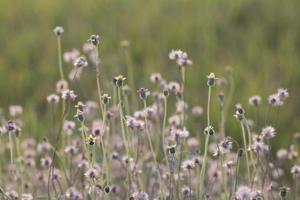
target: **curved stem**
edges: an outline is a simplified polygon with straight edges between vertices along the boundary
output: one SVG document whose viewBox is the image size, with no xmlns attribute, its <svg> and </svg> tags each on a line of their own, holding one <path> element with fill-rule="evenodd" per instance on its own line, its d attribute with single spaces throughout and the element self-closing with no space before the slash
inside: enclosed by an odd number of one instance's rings
<svg viewBox="0 0 300 200">
<path fill-rule="evenodd" d="M 248 185 L 252 184 L 251 183 L 250 173 L 249 162 L 247 147 L 246 135 L 244 126 L 242 120 L 240 123 L 242 131 L 243 139 L 244 146 L 244 150 L 246 155 L 246 161 L 247 169 Z"/>
</svg>

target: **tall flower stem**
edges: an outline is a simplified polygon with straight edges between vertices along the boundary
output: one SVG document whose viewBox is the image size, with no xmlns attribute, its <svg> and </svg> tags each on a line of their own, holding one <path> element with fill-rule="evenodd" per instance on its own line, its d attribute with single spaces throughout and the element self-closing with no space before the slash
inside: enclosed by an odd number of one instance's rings
<svg viewBox="0 0 300 200">
<path fill-rule="evenodd" d="M 152 155 L 153 159 L 155 163 L 155 165 L 157 168 L 157 173 L 159 180 L 159 185 L 161 195 L 162 193 L 162 180 L 160 172 L 159 167 L 157 160 L 156 154 L 155 154 L 152 142 L 148 128 L 147 111 L 147 104 L 145 98 L 143 101 L 144 106 L 144 110 L 145 114 L 144 113 L 145 129 L 148 141 Z"/>
<path fill-rule="evenodd" d="M 223 167 L 225 156 L 223 155 L 221 155 L 221 167 L 222 177 L 223 175 L 222 180 L 223 184 L 224 192 L 225 199 L 228 199 L 227 182 L 227 175 L 225 170 L 224 169 L 224 165 Z"/>
<path fill-rule="evenodd" d="M 182 87 L 182 95 L 181 93 L 182 97 L 182 100 L 184 105 L 183 106 L 183 110 L 182 114 L 183 118 L 182 123 L 182 127 L 184 127 L 185 121 L 185 103 L 184 99 L 185 100 L 184 96 L 185 82 L 185 67 L 180 67 L 181 71 Z"/>
<path fill-rule="evenodd" d="M 161 133 L 162 141 L 162 145 L 164 154 L 164 158 L 165 158 L 167 164 L 169 163 L 168 160 L 167 153 L 167 149 L 165 147 L 165 138 L 164 133 L 166 125 L 167 115 L 167 97 L 165 97 L 164 102 L 164 109 L 163 124 Z"/>
<path fill-rule="evenodd" d="M 109 173 L 109 169 L 107 159 L 105 143 L 103 139 L 104 134 L 105 136 L 106 130 L 105 132 L 106 128 L 106 105 L 103 105 L 103 117 L 102 115 L 103 120 L 103 124 L 102 131 L 103 129 L 103 134 L 100 135 L 101 144 L 102 148 L 103 158 L 103 167 L 106 174 L 105 178 L 108 183 L 110 182 Z"/>
<path fill-rule="evenodd" d="M 128 143 L 125 131 L 124 118 L 123 110 L 122 106 L 122 102 L 121 89 L 120 87 L 116 88 L 118 89 L 118 102 L 119 100 L 118 104 L 119 110 L 120 119 L 121 129 L 122 137 L 125 149 L 128 157 L 129 157 L 129 154 Z"/>
<path fill-rule="evenodd" d="M 204 183 L 206 166 L 207 160 L 207 156 L 208 146 L 210 134 L 208 133 L 207 132 L 205 139 L 205 147 L 204 151 L 203 164 L 201 168 L 200 175 L 200 182 L 199 195 L 202 196 L 203 191 L 203 187 Z M 211 126 L 210 125 L 210 112 L 211 94 L 211 86 L 209 86 L 208 91 L 207 111 L 207 127 Z"/>
<path fill-rule="evenodd" d="M 98 46 L 95 46 L 95 50 L 96 54 L 95 52 L 96 59 L 95 57 L 96 63 L 96 74 L 97 90 L 98 98 L 98 102 L 100 109 L 101 114 L 103 115 L 103 107 L 101 101 L 101 95 L 102 97 L 100 82 L 100 76 L 99 61 L 99 51 Z"/>
<path fill-rule="evenodd" d="M 242 120 L 240 123 L 242 131 L 243 138 L 244 148 L 245 153 L 246 157 L 246 165 L 247 169 L 248 185 L 252 184 L 251 183 L 250 172 L 249 164 L 249 161 L 247 147 L 246 134 L 244 126 Z"/>
<path fill-rule="evenodd" d="M 57 43 L 58 57 L 59 69 L 60 75 L 60 79 L 63 80 L 64 80 L 64 75 L 62 63 L 62 56 L 61 41 L 61 36 L 57 36 Z"/>
</svg>

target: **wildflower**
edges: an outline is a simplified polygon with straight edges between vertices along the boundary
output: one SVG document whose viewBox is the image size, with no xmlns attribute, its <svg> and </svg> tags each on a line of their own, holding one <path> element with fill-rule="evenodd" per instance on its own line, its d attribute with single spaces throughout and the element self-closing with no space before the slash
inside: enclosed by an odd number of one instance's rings
<svg viewBox="0 0 300 200">
<path fill-rule="evenodd" d="M 175 94 L 179 93 L 181 89 L 180 84 L 177 82 L 172 81 L 172 83 L 171 81 L 168 85 L 169 90 L 170 90 Z"/>
<path fill-rule="evenodd" d="M 79 122 L 83 122 L 85 120 L 84 113 L 78 109 L 76 113 L 76 115 L 74 115 L 74 119 L 75 117 Z"/>
<path fill-rule="evenodd" d="M 107 94 L 103 94 L 101 97 L 102 103 L 105 105 L 107 105 L 111 99 L 111 97 Z"/>
<path fill-rule="evenodd" d="M 174 155 L 176 151 L 176 145 L 169 145 L 171 146 L 167 146 L 167 152 L 172 155 Z"/>
<path fill-rule="evenodd" d="M 251 189 L 246 186 L 241 186 L 237 189 L 236 194 L 236 199 L 239 200 L 251 200 Z"/>
<path fill-rule="evenodd" d="M 64 80 L 61 80 L 57 82 L 56 85 L 56 91 L 57 93 L 61 93 L 66 90 L 68 90 L 68 82 Z"/>
<path fill-rule="evenodd" d="M 277 90 L 277 94 L 280 100 L 283 101 L 289 96 L 289 94 L 287 90 L 288 89 L 280 88 Z"/>
<path fill-rule="evenodd" d="M 225 140 L 220 142 L 219 147 L 220 153 L 223 154 L 229 153 L 232 148 L 232 141 L 231 141 L 227 139 Z"/>
<path fill-rule="evenodd" d="M 70 62 L 74 62 L 76 58 L 78 58 L 80 54 L 80 52 L 76 49 L 71 49 L 73 50 L 64 53 L 63 57 L 65 62 L 69 63 Z"/>
<path fill-rule="evenodd" d="M 300 166 L 298 165 L 296 165 L 291 168 L 291 172 L 295 178 L 296 177 L 299 178 L 300 176 Z"/>
<path fill-rule="evenodd" d="M 204 134 L 206 135 L 209 134 L 210 135 L 214 135 L 215 133 L 213 126 L 209 125 L 211 126 L 207 126 L 204 130 Z"/>
<path fill-rule="evenodd" d="M 76 68 L 80 68 L 88 66 L 88 64 L 87 60 L 83 57 L 79 57 L 77 58 L 76 58 L 73 64 Z"/>
<path fill-rule="evenodd" d="M 260 105 L 261 103 L 261 97 L 256 95 L 257 96 L 253 96 L 249 98 L 249 104 L 256 107 Z"/>
<path fill-rule="evenodd" d="M 137 92 L 138 92 L 140 99 L 145 100 L 146 100 L 146 98 L 150 95 L 150 91 L 148 89 L 144 88 L 140 88 Z"/>
<path fill-rule="evenodd" d="M 76 105 L 73 107 L 78 108 L 76 109 L 82 112 L 84 111 L 84 107 L 87 106 L 80 101 L 78 101 Z"/>
<path fill-rule="evenodd" d="M 181 119 L 179 115 L 174 115 L 170 117 L 169 116 L 168 122 L 169 124 L 175 127 L 178 127 L 180 125 L 181 121 Z"/>
<path fill-rule="evenodd" d="M 152 75 L 151 73 L 150 80 L 151 82 L 155 83 L 159 83 L 162 79 L 162 77 L 160 73 L 153 73 Z"/>
<path fill-rule="evenodd" d="M 10 120 L 6 123 L 5 129 L 6 127 L 6 130 L 11 131 L 15 131 L 17 129 L 17 125 L 15 124 L 16 123 Z"/>
<path fill-rule="evenodd" d="M 72 134 L 74 129 L 75 129 L 76 125 L 75 122 L 66 120 L 63 125 L 63 130 L 68 134 L 66 135 L 71 135 Z"/>
<path fill-rule="evenodd" d="M 16 117 L 22 115 L 23 111 L 23 110 L 22 106 L 18 105 L 11 105 L 9 108 L 9 112 L 11 117 Z"/>
<path fill-rule="evenodd" d="M 183 195 L 186 197 L 191 197 L 192 196 L 192 192 L 190 188 L 188 186 L 184 186 L 181 190 Z"/>
<path fill-rule="evenodd" d="M 295 146 L 296 145 L 291 145 L 290 148 L 289 155 L 288 153 L 288 158 L 291 160 L 296 160 L 298 157 L 298 152 Z"/>
<path fill-rule="evenodd" d="M 273 94 L 268 97 L 268 101 L 269 105 L 277 107 L 275 106 L 281 106 L 283 105 L 283 101 L 281 101 L 281 100 L 277 94 Z"/>
<path fill-rule="evenodd" d="M 84 43 L 84 44 L 82 48 L 84 53 L 89 54 L 90 54 L 94 53 L 94 49 L 95 51 L 94 46 L 92 43 L 88 42 Z"/>
<path fill-rule="evenodd" d="M 66 195 L 65 193 L 67 199 L 74 200 L 79 200 L 83 199 L 82 195 L 78 190 L 77 192 L 76 188 L 72 187 L 70 189 L 69 187 L 66 191 Z"/>
<path fill-rule="evenodd" d="M 76 146 L 74 145 L 68 145 L 67 147 L 66 145 L 65 151 L 64 149 L 65 153 L 68 153 L 73 156 L 77 153 L 78 150 Z"/>
<path fill-rule="evenodd" d="M 169 90 L 167 88 L 163 90 L 163 93 L 164 97 L 168 97 L 169 95 Z"/>
<path fill-rule="evenodd" d="M 41 158 L 41 159 L 40 163 L 41 161 L 41 166 L 47 168 L 51 165 L 52 161 L 53 160 L 49 157 L 48 157 Z"/>
<path fill-rule="evenodd" d="M 234 117 L 240 121 L 244 119 L 245 118 L 244 114 L 245 116 L 245 111 L 241 105 L 242 104 L 238 104 L 234 107 L 236 108 L 236 113 L 235 111 Z"/>
<path fill-rule="evenodd" d="M 274 138 L 276 134 L 275 130 L 272 126 L 268 126 L 262 129 L 261 134 L 264 138 L 269 139 Z"/>
<path fill-rule="evenodd" d="M 14 200 L 18 200 L 19 199 L 19 195 L 18 194 L 15 190 L 11 190 L 11 191 L 5 193 L 5 195 L 9 197 L 10 199 Z"/>
<path fill-rule="evenodd" d="M 62 91 L 62 99 L 69 100 L 70 100 L 74 101 L 75 100 L 77 96 L 74 92 L 73 90 L 66 90 Z"/>
<path fill-rule="evenodd" d="M 195 156 L 194 158 L 193 156 L 193 161 L 195 165 L 201 165 L 203 161 L 203 158 L 199 156 Z"/>
<path fill-rule="evenodd" d="M 119 75 L 119 76 L 113 78 L 113 80 L 114 84 L 118 87 L 122 87 L 124 83 L 124 82 L 126 79 L 123 75 Z"/>
<path fill-rule="evenodd" d="M 207 85 L 210 87 L 215 85 L 216 79 L 215 74 L 214 73 L 210 73 L 207 77 L 208 81 L 207 79 Z"/>
<path fill-rule="evenodd" d="M 286 187 L 281 187 L 279 188 L 280 194 L 280 196 L 283 198 L 285 198 L 290 190 L 290 188 Z"/>
<path fill-rule="evenodd" d="M 42 153 L 46 153 L 47 152 L 51 149 L 51 145 L 49 143 L 45 142 L 41 143 L 39 143 L 37 147 L 38 152 Z"/>
<path fill-rule="evenodd" d="M 182 100 L 180 100 L 176 102 L 176 111 L 177 113 L 181 113 L 188 108 L 188 104 Z"/>
<path fill-rule="evenodd" d="M 203 113 L 203 108 L 200 106 L 196 106 L 192 108 L 192 114 L 195 116 L 201 116 Z"/>
<path fill-rule="evenodd" d="M 171 50 L 171 52 L 169 54 L 169 59 L 171 60 L 175 60 L 178 66 L 182 67 L 187 66 L 192 64 L 192 62 L 188 57 L 187 53 L 181 50 Z"/>
<path fill-rule="evenodd" d="M 61 174 L 59 170 L 58 169 L 54 169 L 52 173 L 52 176 L 51 176 L 53 180 L 57 180 L 61 178 Z"/>
<path fill-rule="evenodd" d="M 92 179 L 96 179 L 97 178 L 99 173 L 98 172 L 95 168 L 91 168 L 87 171 L 86 171 L 84 175 L 88 178 Z"/>
<path fill-rule="evenodd" d="M 87 144 L 92 145 L 94 145 L 96 141 L 96 137 L 91 134 L 90 134 L 87 139 Z"/>
<path fill-rule="evenodd" d="M 149 200 L 149 195 L 145 192 L 135 192 L 135 194 L 134 192 L 130 198 L 130 200 Z"/>
<path fill-rule="evenodd" d="M 54 94 L 51 94 L 47 96 L 47 102 L 51 104 L 57 104 L 58 103 L 60 99 L 58 95 Z"/>
<path fill-rule="evenodd" d="M 184 126 L 183 130 L 178 129 L 174 128 L 171 129 L 171 133 L 174 135 L 175 135 L 176 138 L 187 138 L 189 136 L 189 132 Z"/>
<path fill-rule="evenodd" d="M 91 35 L 88 41 L 92 43 L 91 44 L 95 45 L 93 46 L 98 46 L 100 42 L 100 36 L 98 35 Z"/>
<path fill-rule="evenodd" d="M 250 147 L 251 150 L 256 153 L 262 155 L 268 152 L 269 150 L 269 146 L 267 145 L 262 142 L 254 142 Z"/>
<path fill-rule="evenodd" d="M 193 160 L 186 160 L 182 162 L 181 168 L 185 170 L 190 170 L 194 168 L 195 166 L 195 164 Z"/>
<path fill-rule="evenodd" d="M 218 95 L 218 99 L 220 102 L 222 106 L 224 103 L 225 97 L 223 92 L 220 92 Z"/>
<path fill-rule="evenodd" d="M 59 26 L 58 26 L 54 28 L 53 31 L 55 35 L 59 37 L 60 36 L 64 33 L 64 31 L 63 27 Z"/>
<path fill-rule="evenodd" d="M 285 149 L 279 149 L 276 154 L 277 159 L 282 160 L 289 158 L 288 157 L 288 151 Z"/>
</svg>

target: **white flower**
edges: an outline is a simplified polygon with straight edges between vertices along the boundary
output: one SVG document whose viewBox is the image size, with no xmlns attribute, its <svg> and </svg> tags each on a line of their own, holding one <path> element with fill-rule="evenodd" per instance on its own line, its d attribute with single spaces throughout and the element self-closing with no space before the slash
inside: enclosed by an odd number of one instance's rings
<svg viewBox="0 0 300 200">
<path fill-rule="evenodd" d="M 78 59 L 77 57 L 73 64 L 75 67 L 79 68 L 86 67 L 88 64 L 87 60 L 83 57 L 79 57 Z"/>
<path fill-rule="evenodd" d="M 288 89 L 280 88 L 277 90 L 277 94 L 281 101 L 284 101 L 289 95 L 288 91 L 286 90 Z"/>
<path fill-rule="evenodd" d="M 64 90 L 62 93 L 62 98 L 66 100 L 70 100 L 74 101 L 75 100 L 77 96 L 74 92 L 73 90 Z"/>
<path fill-rule="evenodd" d="M 239 200 L 251 200 L 251 189 L 246 186 L 240 186 L 237 190 L 236 195 L 236 199 Z"/>
<path fill-rule="evenodd" d="M 9 108 L 10 116 L 13 117 L 19 116 L 22 115 L 23 111 L 23 110 L 22 106 L 18 105 L 11 105 Z"/>
<path fill-rule="evenodd" d="M 291 168 L 291 173 L 296 177 L 300 177 L 300 166 L 298 165 L 296 165 Z"/>
<path fill-rule="evenodd" d="M 261 97 L 256 95 L 257 96 L 253 96 L 249 98 L 249 104 L 255 106 L 259 106 L 261 102 Z"/>
<path fill-rule="evenodd" d="M 60 99 L 58 95 L 54 94 L 51 94 L 47 96 L 47 102 L 50 103 L 57 104 L 58 103 Z"/>
<path fill-rule="evenodd" d="M 269 96 L 268 99 L 268 103 L 273 106 L 281 106 L 283 105 L 283 101 L 279 98 L 278 94 L 273 94 Z"/>
<path fill-rule="evenodd" d="M 275 130 L 272 126 L 268 126 L 262 129 L 261 134 L 264 138 L 269 139 L 274 138 L 276 134 Z"/>
</svg>

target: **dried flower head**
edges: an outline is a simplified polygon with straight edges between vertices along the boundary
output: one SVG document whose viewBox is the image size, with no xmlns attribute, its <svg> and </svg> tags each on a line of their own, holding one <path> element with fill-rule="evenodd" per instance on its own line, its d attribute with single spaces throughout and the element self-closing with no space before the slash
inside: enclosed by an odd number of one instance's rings
<svg viewBox="0 0 300 200">
<path fill-rule="evenodd" d="M 80 68 L 88 66 L 88 63 L 85 57 L 80 57 L 76 58 L 73 64 L 76 68 Z"/>
<path fill-rule="evenodd" d="M 210 87 L 215 85 L 216 79 L 215 74 L 214 73 L 210 73 L 207 77 L 208 81 L 207 79 L 207 85 Z"/>
<path fill-rule="evenodd" d="M 281 106 L 283 105 L 283 101 L 279 98 L 278 94 L 273 94 L 268 97 L 268 101 L 269 105 L 277 107 L 275 106 Z"/>
<path fill-rule="evenodd" d="M 56 84 L 56 91 L 57 93 L 61 93 L 66 90 L 68 90 L 69 86 L 68 88 L 68 82 L 64 80 L 59 80 Z"/>
<path fill-rule="evenodd" d="M 61 36 L 64 32 L 64 31 L 63 27 L 60 26 L 56 26 L 53 30 L 53 31 L 56 36 Z"/>
<path fill-rule="evenodd" d="M 100 36 L 98 35 L 91 35 L 89 39 L 88 38 L 89 43 L 90 41 L 92 45 L 97 46 L 99 45 L 100 41 Z"/>
<path fill-rule="evenodd" d="M 62 91 L 62 99 L 74 101 L 75 100 L 77 96 L 74 92 L 73 90 L 66 90 Z"/>
<path fill-rule="evenodd" d="M 124 81 L 127 79 L 122 75 L 119 75 L 113 78 L 113 80 L 114 84 L 118 87 L 122 87 L 124 85 Z"/>
<path fill-rule="evenodd" d="M 204 134 L 206 135 L 209 134 L 210 135 L 214 135 L 215 133 L 213 126 L 209 125 L 211 126 L 207 126 L 204 130 Z"/>
<path fill-rule="evenodd" d="M 57 104 L 58 103 L 60 99 L 58 95 L 54 94 L 51 94 L 47 96 L 47 102 L 51 104 Z"/>
<path fill-rule="evenodd" d="M 276 134 L 275 129 L 271 126 L 266 126 L 268 127 L 264 127 L 261 132 L 261 134 L 265 139 L 269 139 L 274 138 Z"/>
<path fill-rule="evenodd" d="M 144 88 L 141 88 L 137 90 L 137 91 L 139 95 L 140 99 L 145 100 L 146 100 L 149 95 L 150 95 L 150 91 L 148 89 Z"/>
<path fill-rule="evenodd" d="M 103 94 L 101 97 L 102 103 L 105 105 L 109 104 L 109 103 L 111 99 L 111 97 L 107 94 Z"/>
<path fill-rule="evenodd" d="M 256 107 L 260 105 L 261 103 L 261 97 L 257 95 L 255 96 L 253 96 L 249 98 L 249 104 Z"/>
</svg>

